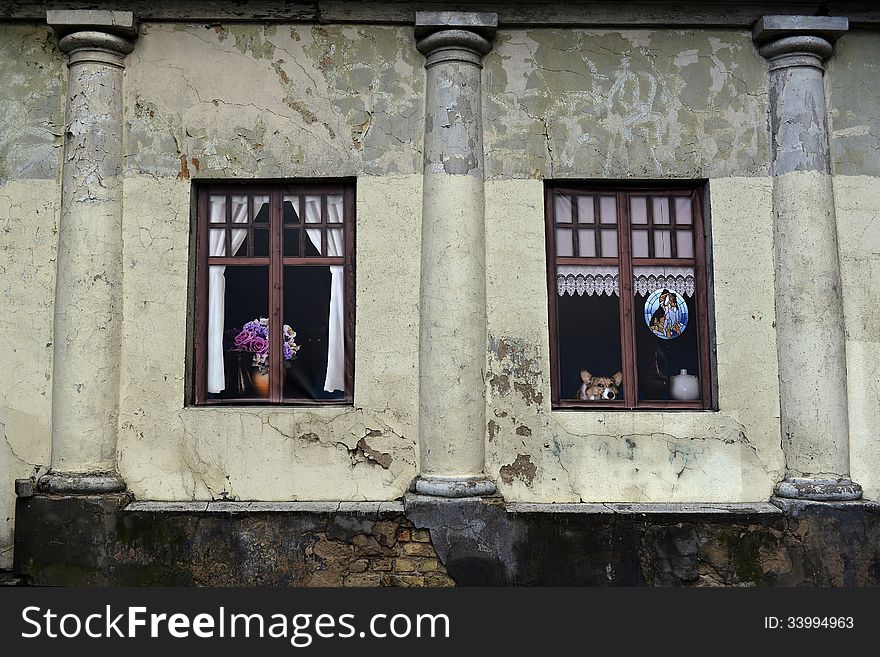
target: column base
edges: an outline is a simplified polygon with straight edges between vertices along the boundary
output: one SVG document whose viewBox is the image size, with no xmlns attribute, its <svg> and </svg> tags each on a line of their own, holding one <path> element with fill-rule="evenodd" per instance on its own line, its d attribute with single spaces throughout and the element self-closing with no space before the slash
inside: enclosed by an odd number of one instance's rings
<svg viewBox="0 0 880 657">
<path fill-rule="evenodd" d="M 477 497 L 493 495 L 497 492 L 496 484 L 485 476 L 457 477 L 451 477 L 424 475 L 419 475 L 413 482 L 412 489 L 415 493 L 428 496 L 451 498 Z"/>
<path fill-rule="evenodd" d="M 70 473 L 50 472 L 40 478 L 37 486 L 40 491 L 50 493 L 81 494 L 94 494 L 113 493 L 125 491 L 126 485 L 120 475 L 114 472 L 94 473 Z"/>
<path fill-rule="evenodd" d="M 788 477 L 775 486 L 775 495 L 784 498 L 822 501 L 848 501 L 862 499 L 862 490 L 861 486 L 847 478 L 836 479 L 826 478 Z"/>
</svg>

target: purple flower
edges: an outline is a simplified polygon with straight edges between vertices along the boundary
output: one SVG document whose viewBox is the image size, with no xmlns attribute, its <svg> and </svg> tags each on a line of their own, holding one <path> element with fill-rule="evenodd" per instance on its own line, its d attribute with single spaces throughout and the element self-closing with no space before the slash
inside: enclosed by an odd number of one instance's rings
<svg viewBox="0 0 880 657">
<path fill-rule="evenodd" d="M 245 349 L 255 337 L 253 332 L 246 327 L 235 337 L 234 342 L 237 348 L 241 349 Z"/>
<path fill-rule="evenodd" d="M 253 353 L 253 365 L 260 367 L 261 371 L 268 367 L 269 337 L 268 318 L 259 318 L 245 324 L 240 331 L 232 331 L 234 335 L 233 344 L 236 351 L 245 351 Z M 289 366 L 291 361 L 296 357 L 300 347 L 295 341 L 296 334 L 291 327 L 285 324 L 282 328 L 282 349 L 285 366 Z M 232 338 L 231 334 L 227 337 Z"/>
<path fill-rule="evenodd" d="M 250 343 L 250 350 L 258 354 L 263 354 L 268 353 L 268 341 L 264 338 L 259 336 L 255 336 Z"/>
</svg>

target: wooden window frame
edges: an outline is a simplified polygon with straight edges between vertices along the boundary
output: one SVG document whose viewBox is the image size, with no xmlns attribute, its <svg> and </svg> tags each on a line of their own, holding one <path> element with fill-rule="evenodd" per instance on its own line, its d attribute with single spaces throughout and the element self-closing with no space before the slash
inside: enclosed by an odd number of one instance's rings
<svg viewBox="0 0 880 657">
<path fill-rule="evenodd" d="M 355 312 L 355 181 L 345 179 L 336 181 L 239 183 L 233 182 L 196 184 L 196 238 L 194 350 L 194 389 L 193 404 L 199 406 L 232 406 L 249 405 L 304 406 L 352 405 L 354 394 Z M 345 388 L 343 397 L 335 399 L 297 399 L 283 398 L 282 351 L 277 345 L 269 350 L 269 398 L 214 399 L 207 396 L 208 271 L 211 265 L 256 265 L 269 267 L 269 334 L 277 336 L 283 331 L 284 266 L 321 266 L 342 265 L 344 269 L 344 310 Z M 283 255 L 283 231 L 288 227 L 298 227 L 300 243 L 299 253 L 304 254 L 305 226 L 322 229 L 322 254 L 326 254 L 328 241 L 327 228 L 343 228 L 344 257 L 315 257 Z M 238 226 L 230 221 L 231 196 L 248 194 L 248 223 L 240 227 L 248 230 L 247 246 L 248 256 L 209 256 L 209 229 L 223 227 L 226 231 L 226 254 L 231 253 L 230 234 Z M 269 195 L 269 257 L 253 256 L 254 238 L 253 195 Z M 209 223 L 208 196 L 226 195 L 226 224 Z M 327 197 L 331 195 L 341 195 L 343 199 L 343 220 L 341 224 L 327 224 Z M 304 210 L 305 196 L 318 196 L 322 198 L 321 223 L 306 223 Z M 283 196 L 299 195 L 298 222 L 283 222 Z"/>
<path fill-rule="evenodd" d="M 547 181 L 545 185 L 545 225 L 548 277 L 551 383 L 551 404 L 553 409 L 638 411 L 645 410 L 714 410 L 709 309 L 708 245 L 703 206 L 706 182 L 659 184 L 655 181 L 626 184 L 577 183 L 572 181 Z M 624 393 L 624 399 L 611 401 L 585 401 L 559 398 L 561 389 L 557 322 L 557 268 L 559 264 L 617 266 L 619 278 L 621 353 Z M 697 343 L 701 400 L 639 400 L 635 337 L 635 322 L 641 320 L 641 314 L 633 311 L 633 266 L 693 266 L 697 301 Z M 676 209 L 671 197 L 684 196 L 691 198 L 691 225 L 680 225 L 693 231 L 694 258 L 654 258 L 653 206 L 651 195 L 670 196 L 670 224 L 661 224 L 664 230 L 670 230 L 671 255 L 676 256 Z M 599 196 L 616 196 L 617 206 L 618 257 L 614 258 L 599 257 L 599 233 L 600 229 Z M 578 232 L 582 227 L 577 221 L 576 198 L 580 195 L 592 195 L 594 199 L 594 222 L 597 257 L 579 257 Z M 648 230 L 649 258 L 632 257 L 629 197 L 646 196 L 647 224 L 635 224 Z M 555 215 L 555 198 L 558 193 L 572 196 L 572 217 L 570 223 L 557 223 Z M 556 227 L 572 229 L 572 256 L 556 256 Z"/>
</svg>

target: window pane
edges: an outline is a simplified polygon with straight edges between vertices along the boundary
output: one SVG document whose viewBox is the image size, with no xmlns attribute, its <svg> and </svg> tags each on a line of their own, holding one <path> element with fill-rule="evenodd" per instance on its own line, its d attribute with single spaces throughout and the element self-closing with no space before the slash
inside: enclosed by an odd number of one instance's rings
<svg viewBox="0 0 880 657">
<path fill-rule="evenodd" d="M 283 278 L 283 324 L 289 326 L 285 331 L 284 343 L 286 344 L 283 395 L 285 399 L 339 399 L 345 395 L 344 285 L 343 266 L 285 266 Z"/>
<path fill-rule="evenodd" d="M 640 258 L 645 258 L 649 257 L 649 247 L 648 236 L 649 234 L 647 230 L 632 230 L 632 251 L 633 257 Z"/>
<path fill-rule="evenodd" d="M 331 195 L 327 197 L 327 210 L 328 214 L 327 221 L 329 223 L 343 223 L 343 199 L 342 195 Z"/>
<path fill-rule="evenodd" d="M 282 204 L 283 220 L 286 223 L 299 223 L 299 196 L 284 195 Z"/>
<path fill-rule="evenodd" d="M 578 232 L 578 245 L 579 255 L 582 257 L 595 257 L 596 255 L 595 231 L 591 229 L 580 229 Z"/>
<path fill-rule="evenodd" d="M 284 230 L 283 256 L 300 256 L 300 228 L 288 228 Z"/>
<path fill-rule="evenodd" d="M 647 208 L 646 197 L 640 196 L 634 196 L 630 198 L 631 219 L 631 223 L 636 224 L 647 224 Z"/>
<path fill-rule="evenodd" d="M 571 230 L 556 228 L 556 255 L 562 257 L 573 256 L 572 237 Z"/>
<path fill-rule="evenodd" d="M 616 214 L 616 198 L 612 196 L 602 196 L 600 199 L 600 223 L 616 223 L 617 219 Z"/>
<path fill-rule="evenodd" d="M 589 394 L 596 403 L 608 402 L 611 392 L 617 401 L 624 398 L 623 384 L 615 385 L 614 375 L 622 370 L 620 323 L 620 306 L 618 272 L 617 267 L 579 267 L 559 266 L 557 270 L 557 348 L 559 367 L 559 395 L 561 399 L 578 400 Z M 589 372 L 588 385 L 584 385 L 581 370 Z M 610 393 L 603 392 L 610 384 Z"/>
<path fill-rule="evenodd" d="M 669 201 L 668 197 L 652 197 L 653 209 L 653 215 L 652 219 L 654 224 L 670 224 L 669 205 Z"/>
<path fill-rule="evenodd" d="M 270 235 L 268 229 L 255 228 L 254 233 L 254 251 L 253 255 L 256 257 L 269 257 L 269 251 Z"/>
<path fill-rule="evenodd" d="M 245 229 L 235 229 L 231 231 L 231 238 L 232 256 L 247 257 L 248 253 L 247 239 L 248 231 Z"/>
<path fill-rule="evenodd" d="M 225 229 L 211 229 L 209 240 L 210 240 L 209 251 L 209 256 L 224 256 L 226 253 L 226 233 Z"/>
<path fill-rule="evenodd" d="M 321 196 L 305 196 L 305 205 L 306 223 L 321 223 Z"/>
<path fill-rule="evenodd" d="M 676 231 L 677 257 L 682 258 L 690 258 L 694 257 L 693 244 L 693 235 L 692 231 Z"/>
<path fill-rule="evenodd" d="M 601 230 L 601 239 L 602 257 L 617 257 L 617 230 Z"/>
<path fill-rule="evenodd" d="M 654 257 L 660 258 L 663 257 L 671 257 L 671 253 L 670 230 L 656 230 L 654 233 Z"/>
<path fill-rule="evenodd" d="M 310 257 L 317 257 L 322 255 L 322 229 L 318 228 L 307 228 L 306 233 L 305 256 Z"/>
<path fill-rule="evenodd" d="M 269 195 L 256 195 L 253 197 L 253 201 L 254 223 L 269 223 L 269 210 L 270 208 L 269 203 L 270 199 Z"/>
<path fill-rule="evenodd" d="M 571 198 L 562 194 L 557 194 L 555 197 L 555 205 L 554 218 L 557 223 L 571 223 L 572 217 Z"/>
<path fill-rule="evenodd" d="M 700 398 L 699 386 L 694 386 L 692 380 L 673 378 L 685 369 L 686 376 L 699 375 L 699 356 L 697 348 L 696 307 L 696 297 L 685 294 L 662 284 L 667 281 L 660 270 L 656 288 L 647 290 L 644 296 L 637 291 L 633 299 L 634 306 L 639 399 L 656 401 L 685 398 L 676 391 L 696 390 L 696 399 Z"/>
<path fill-rule="evenodd" d="M 209 195 L 209 221 L 212 223 L 226 223 L 226 195 Z"/>
<path fill-rule="evenodd" d="M 578 196 L 578 222 L 584 224 L 592 224 L 595 222 L 594 211 L 594 201 L 592 196 Z"/>
<path fill-rule="evenodd" d="M 683 197 L 679 196 L 675 197 L 676 213 L 676 224 L 692 224 L 692 210 L 690 197 Z"/>
<path fill-rule="evenodd" d="M 266 381 L 262 375 L 268 372 L 268 312 L 269 268 L 265 266 L 210 266 L 209 271 L 209 299 L 214 298 L 210 293 L 216 285 L 222 290 L 223 306 L 208 304 L 208 398 L 233 399 L 258 399 L 268 396 L 268 389 L 261 393 L 259 384 Z"/>
<path fill-rule="evenodd" d="M 234 195 L 230 197 L 231 203 L 231 214 L 232 222 L 240 224 L 244 223 L 248 223 L 248 197 L 243 195 Z M 255 211 L 257 206 L 255 204 Z"/>
<path fill-rule="evenodd" d="M 327 256 L 332 257 L 340 257 L 344 256 L 345 250 L 343 235 L 343 229 L 339 228 L 332 228 L 328 230 Z"/>
</svg>

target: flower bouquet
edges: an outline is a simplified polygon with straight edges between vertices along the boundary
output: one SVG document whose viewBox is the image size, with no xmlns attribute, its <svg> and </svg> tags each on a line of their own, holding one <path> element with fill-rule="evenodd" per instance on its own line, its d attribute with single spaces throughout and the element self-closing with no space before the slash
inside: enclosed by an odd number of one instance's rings
<svg viewBox="0 0 880 657">
<path fill-rule="evenodd" d="M 268 318 L 257 318 L 245 324 L 242 329 L 235 334 L 232 340 L 232 351 L 249 352 L 253 353 L 252 366 L 256 369 L 252 378 L 256 391 L 262 395 L 268 394 L 268 365 L 269 337 Z M 292 361 L 301 347 L 295 341 L 296 333 L 290 326 L 285 324 L 282 329 L 283 335 L 282 345 L 283 349 L 283 362 L 285 367 L 290 367 Z"/>
</svg>

